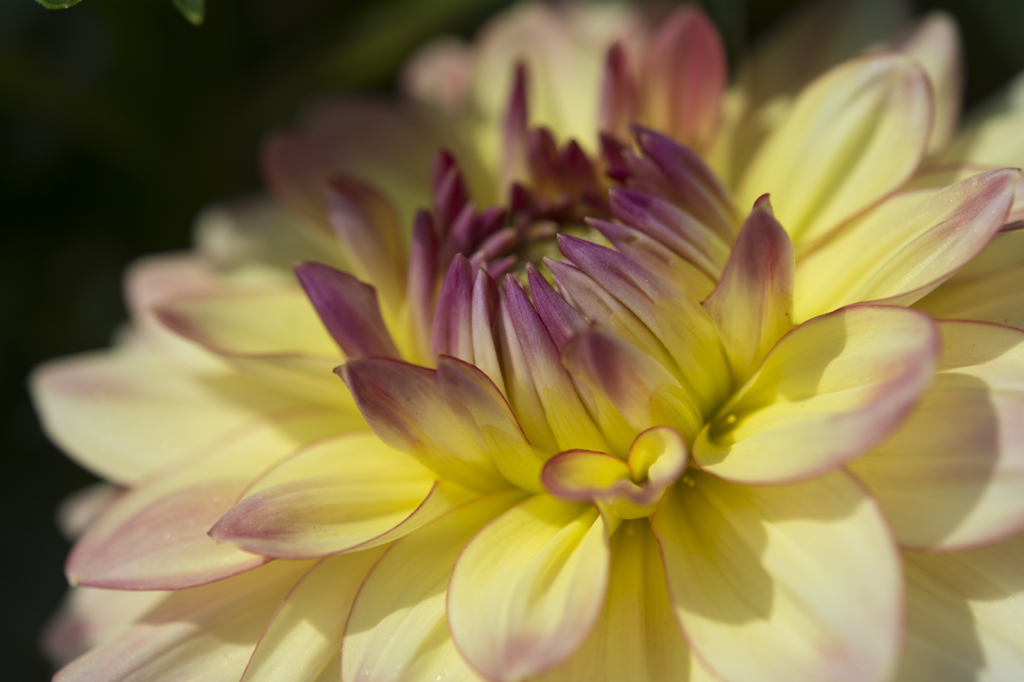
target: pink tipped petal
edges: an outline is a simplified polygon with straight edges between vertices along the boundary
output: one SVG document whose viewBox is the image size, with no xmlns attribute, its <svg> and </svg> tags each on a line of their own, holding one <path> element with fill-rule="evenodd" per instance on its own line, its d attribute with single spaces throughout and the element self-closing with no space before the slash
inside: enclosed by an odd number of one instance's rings
<svg viewBox="0 0 1024 682">
<path fill-rule="evenodd" d="M 472 327 L 473 363 L 488 376 L 498 389 L 505 395 L 505 387 L 498 355 L 495 332 L 497 317 L 498 296 L 497 288 L 492 278 L 484 270 L 478 270 L 473 284 L 472 301 Z"/>
<path fill-rule="evenodd" d="M 894 436 L 851 465 L 852 471 L 867 484 L 880 501 L 901 545 L 920 549 L 954 551 L 999 540 L 1024 529 L 1024 369 L 1024 331 L 976 322 L 941 322 L 943 351 L 934 380 L 915 411 Z"/>
<path fill-rule="evenodd" d="M 532 264 L 527 264 L 527 271 L 531 294 L 538 314 L 551 337 L 557 349 L 561 351 L 569 339 L 586 329 L 588 325 L 584 317 L 563 299 L 540 274 Z"/>
<path fill-rule="evenodd" d="M 437 241 L 432 217 L 430 213 L 421 209 L 416 216 L 413 231 L 406 294 L 412 331 L 416 341 L 416 353 L 421 364 L 429 364 L 432 357 L 432 334 L 437 254 Z"/>
<path fill-rule="evenodd" d="M 638 265 L 672 286 L 676 296 L 698 301 L 706 297 L 714 289 L 714 280 L 697 267 L 679 256 L 663 244 L 641 232 L 609 221 L 588 218 L 587 223 L 596 229 L 612 243 L 616 250 Z"/>
<path fill-rule="evenodd" d="M 312 562 L 274 562 L 268 565 L 214 584 L 176 592 L 114 640 L 73 661 L 54 675 L 55 682 L 125 682 L 143 680 L 236 680 L 240 678 L 267 622 L 293 585 L 312 566 Z"/>
<path fill-rule="evenodd" d="M 929 155 L 935 155 L 945 150 L 953 139 L 959 122 L 963 97 L 963 57 L 961 41 L 955 17 L 941 10 L 931 12 L 922 19 L 912 34 L 901 43 L 900 49 L 912 57 L 923 67 L 931 82 L 935 97 L 935 118 L 928 150 Z"/>
<path fill-rule="evenodd" d="M 568 502 L 591 502 L 602 505 L 618 518 L 629 519 L 650 516 L 666 489 L 682 476 L 686 468 L 687 454 L 686 445 L 679 433 L 669 427 L 662 426 L 648 429 L 637 436 L 630 448 L 628 462 L 611 455 L 583 450 L 571 450 L 558 454 L 545 464 L 542 474 L 543 486 L 555 497 Z"/>
<path fill-rule="evenodd" d="M 194 460 L 132 489 L 104 511 L 76 544 L 67 560 L 66 572 L 71 583 L 114 589 L 150 590 L 181 589 L 219 580 L 265 563 L 269 559 L 231 546 L 216 545 L 206 534 L 259 473 L 304 444 L 353 426 L 324 408 L 288 413 L 243 427 L 217 445 L 197 454 Z"/>
<path fill-rule="evenodd" d="M 364 579 L 382 553 L 382 548 L 325 558 L 308 571 L 295 585 L 281 603 L 266 626 L 241 678 L 241 682 L 306 682 L 317 679 L 330 666 L 338 666 L 338 655 L 346 620 L 355 597 Z"/>
<path fill-rule="evenodd" d="M 382 317 L 374 288 L 361 282 L 354 277 L 326 265 L 309 262 L 295 264 L 295 271 L 299 281 L 328 331 L 348 358 L 375 356 L 397 358 L 399 355 Z"/>
<path fill-rule="evenodd" d="M 685 211 L 665 200 L 648 194 L 625 189 L 614 189 L 610 191 L 611 209 L 614 216 L 622 222 L 640 231 L 664 245 L 705 272 L 711 278 L 716 279 L 720 276 L 730 253 L 729 244 L 719 235 Z"/>
<path fill-rule="evenodd" d="M 448 405 L 438 384 L 436 371 L 396 361 L 380 359 L 363 359 L 351 361 L 337 370 L 354 396 L 361 413 L 378 436 L 391 447 L 413 455 L 444 478 L 474 490 L 491 490 L 505 487 L 506 483 L 485 451 L 477 444 Z"/>
<path fill-rule="evenodd" d="M 730 193 L 713 172 L 695 152 L 667 137 L 647 128 L 636 126 L 634 130 L 638 143 L 650 166 L 648 172 L 655 170 L 661 176 L 654 184 L 642 177 L 628 183 L 630 188 L 661 197 L 675 203 L 713 230 L 724 240 L 731 241 L 736 231 L 739 221 Z"/>
<path fill-rule="evenodd" d="M 278 290 L 217 296 L 165 305 L 157 310 L 160 321 L 176 334 L 202 346 L 245 374 L 284 393 L 306 400 L 348 410 L 353 408 L 351 398 L 327 373 L 343 359 L 337 345 L 328 334 L 308 298 L 299 287 Z"/>
<path fill-rule="evenodd" d="M 929 384 L 939 348 L 939 335 L 930 317 L 907 308 L 852 306 L 801 324 L 780 340 L 748 383 L 699 434 L 692 449 L 697 466 L 725 479 L 752 484 L 765 484 L 807 479 L 838 467 L 882 442 L 899 427 Z"/>
<path fill-rule="evenodd" d="M 899 558 L 879 506 L 843 471 L 808 482 L 781 486 L 739 486 L 696 471 L 667 494 L 651 521 L 664 561 L 672 604 L 692 650 L 720 679 L 789 682 L 793 680 L 827 680 L 839 682 L 880 682 L 891 678 L 900 650 L 902 590 Z"/>
<path fill-rule="evenodd" d="M 608 50 L 603 74 L 599 116 L 599 130 L 603 133 L 625 140 L 629 138 L 629 124 L 637 120 L 638 99 L 637 84 L 628 64 L 628 56 L 621 43 L 617 43 Z"/>
<path fill-rule="evenodd" d="M 869 301 L 908 305 L 929 293 L 981 252 L 1002 226 L 1013 200 L 1014 186 L 1021 177 L 1017 169 L 1003 169 L 975 175 L 938 191 L 924 189 L 902 191 L 848 226 L 801 262 L 797 270 L 795 314 L 800 321 L 854 302 Z"/>
<path fill-rule="evenodd" d="M 1020 567 L 1024 561 L 1024 534 L 995 545 L 973 550 L 951 553 L 927 553 L 903 552 L 907 585 L 907 636 L 897 679 L 942 682 L 954 682 L 965 679 L 986 680 L 1016 680 L 1024 674 L 1024 634 L 1019 625 L 1024 615 L 1024 589 L 1020 577 Z"/>
<path fill-rule="evenodd" d="M 432 343 L 434 355 L 447 354 L 469 361 L 473 360 L 472 315 L 472 300 L 473 278 L 469 262 L 459 253 L 452 262 L 440 292 L 433 320 Z"/>
<path fill-rule="evenodd" d="M 449 635 L 446 621 L 445 594 L 452 569 L 461 551 L 480 527 L 523 500 L 523 492 L 511 491 L 485 496 L 461 506 L 413 534 L 397 541 L 373 568 L 356 597 L 346 626 L 341 655 L 342 679 L 346 682 L 403 682 L 408 679 L 466 681 L 478 679 L 457 651 Z"/>
<path fill-rule="evenodd" d="M 710 317 L 694 302 L 671 294 L 669 287 L 620 253 L 602 246 L 563 234 L 558 239 L 560 249 L 571 261 L 636 315 L 667 349 L 679 370 L 679 377 L 684 388 L 700 401 L 699 409 L 704 413 L 725 396 L 729 384 L 728 365 Z"/>
<path fill-rule="evenodd" d="M 706 152 L 712 144 L 720 122 L 720 109 L 727 82 L 727 65 L 724 45 L 715 26 L 703 11 L 695 6 L 686 6 L 678 10 L 661 24 L 646 52 L 642 78 L 642 111 L 648 125 L 671 135 L 677 141 L 700 152 Z"/>
<path fill-rule="evenodd" d="M 435 187 L 433 201 L 435 228 L 439 237 L 443 239 L 449 235 L 459 217 L 463 212 L 469 201 L 469 197 L 458 165 L 452 164 L 441 175 Z"/>
<path fill-rule="evenodd" d="M 436 474 L 407 454 L 391 449 L 370 432 L 359 432 L 322 440 L 285 459 L 253 482 L 237 502 L 210 530 L 210 536 L 216 541 L 278 558 L 303 559 L 378 546 L 412 531 L 464 501 L 466 493 L 453 484 L 438 482 Z"/>
<path fill-rule="evenodd" d="M 514 82 L 507 110 L 505 114 L 501 172 L 502 190 L 503 195 L 513 183 L 526 181 L 529 177 L 527 130 L 529 117 L 527 93 L 527 67 L 522 62 L 515 66 Z"/>
<path fill-rule="evenodd" d="M 716 326 L 731 365 L 734 380 L 739 386 L 751 375 L 775 343 L 793 327 L 793 300 L 795 259 L 792 241 L 773 215 L 766 195 L 757 202 L 740 232 L 721 278 L 713 292 L 702 304 Z"/>
<path fill-rule="evenodd" d="M 930 294 L 919 301 L 914 306 L 938 318 L 978 320 L 1024 328 L 1024 229 L 997 234 L 991 243 L 978 256 Z"/>
<path fill-rule="evenodd" d="M 566 367 L 594 392 L 605 396 L 633 429 L 641 431 L 653 425 L 652 401 L 656 392 L 664 386 L 679 386 L 678 382 L 669 370 L 651 356 L 621 340 L 618 336 L 597 330 L 590 330 L 576 336 L 563 350 L 562 359 Z M 691 441 L 699 429 L 701 421 L 699 412 L 691 405 L 688 411 L 676 415 L 669 423 Z"/>
<path fill-rule="evenodd" d="M 443 356 L 438 359 L 438 384 L 449 406 L 482 449 L 490 454 L 496 466 L 508 480 L 522 489 L 540 492 L 539 477 L 543 461 L 527 440 L 505 398 L 489 378 L 475 366 L 450 357 Z"/>
<path fill-rule="evenodd" d="M 857 215 L 900 187 L 915 172 L 929 143 L 933 108 L 931 88 L 927 76 L 910 58 L 896 53 L 874 53 L 844 63 L 823 74 L 802 91 L 784 122 L 764 141 L 746 170 L 738 186 L 738 204 L 750 205 L 765 192 L 771 194 L 776 216 L 792 237 L 798 254 L 846 220 Z"/>
<path fill-rule="evenodd" d="M 93 352 L 47 362 L 33 371 L 29 382 L 34 403 L 47 435 L 82 466 L 109 480 L 124 484 L 135 483 L 171 464 L 181 462 L 220 437 L 262 414 L 306 404 L 302 401 L 265 387 L 254 379 L 235 373 L 203 378 L 189 376 L 146 347 L 131 344 L 100 352 Z"/>
<path fill-rule="evenodd" d="M 479 531 L 464 549 L 456 562 L 449 584 L 447 606 L 448 625 L 458 650 L 472 667 L 489 680 L 510 682 L 541 673 L 566 660 L 585 640 L 601 614 L 607 588 L 609 564 L 608 525 L 593 506 L 568 504 L 543 494 L 532 498 L 503 514 Z"/>
<path fill-rule="evenodd" d="M 510 317 L 534 382 L 538 396 L 559 449 L 570 449 L 576 447 L 604 451 L 608 449 L 607 443 L 585 408 L 568 374 L 561 363 L 556 346 L 532 304 L 513 277 L 507 276 L 505 283 L 505 290 Z"/>
<path fill-rule="evenodd" d="M 349 262 L 359 279 L 372 283 L 378 291 L 386 307 L 398 307 L 403 300 L 406 268 L 400 219 L 391 203 L 373 187 L 349 177 L 338 176 L 331 179 L 326 195 L 328 216 L 335 235 L 345 250 Z"/>
</svg>

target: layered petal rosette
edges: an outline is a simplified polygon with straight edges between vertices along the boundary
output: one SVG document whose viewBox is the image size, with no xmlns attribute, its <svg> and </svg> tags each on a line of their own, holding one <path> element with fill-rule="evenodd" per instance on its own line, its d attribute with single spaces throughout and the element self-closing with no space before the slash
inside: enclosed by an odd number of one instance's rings
<svg viewBox="0 0 1024 682">
<path fill-rule="evenodd" d="M 941 13 L 911 24 L 894 2 L 813 5 L 770 36 L 740 66 L 730 87 L 724 47 L 712 22 L 696 7 L 682 7 L 652 25 L 627 7 L 517 6 L 488 26 L 473 46 L 447 40 L 427 47 L 406 69 L 404 103 L 332 102 L 268 144 L 264 169 L 281 205 L 260 201 L 213 211 L 201 218 L 197 254 L 143 263 L 128 278 L 134 328 L 116 350 L 43 366 L 33 383 L 50 434 L 83 463 L 126 488 L 89 523 L 66 564 L 76 592 L 48 637 L 52 651 L 67 655 L 101 643 L 60 670 L 57 680 L 521 681 L 1008 680 L 1024 675 L 1020 604 L 1024 508 L 1024 345 L 1018 160 L 990 138 L 1017 120 L 1011 97 L 957 138 L 960 80 L 957 26 Z"/>
</svg>

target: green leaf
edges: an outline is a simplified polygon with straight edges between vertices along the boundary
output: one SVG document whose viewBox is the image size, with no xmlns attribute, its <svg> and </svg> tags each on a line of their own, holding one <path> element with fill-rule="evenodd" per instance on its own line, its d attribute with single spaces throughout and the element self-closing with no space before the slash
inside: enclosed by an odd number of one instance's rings
<svg viewBox="0 0 1024 682">
<path fill-rule="evenodd" d="M 173 3 L 186 19 L 194 25 L 198 26 L 203 23 L 205 16 L 205 0 L 173 0 Z"/>
<path fill-rule="evenodd" d="M 73 6 L 82 0 L 36 0 L 37 3 L 48 9 L 64 9 Z"/>
</svg>

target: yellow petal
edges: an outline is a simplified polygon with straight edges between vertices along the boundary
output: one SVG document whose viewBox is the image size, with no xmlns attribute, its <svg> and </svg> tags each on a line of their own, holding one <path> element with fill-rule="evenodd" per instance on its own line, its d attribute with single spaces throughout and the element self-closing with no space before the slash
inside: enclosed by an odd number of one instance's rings
<svg viewBox="0 0 1024 682">
<path fill-rule="evenodd" d="M 879 507 L 846 473 L 838 472 L 804 483 L 782 486 L 740 486 L 694 471 L 689 485 L 676 485 L 651 520 L 664 560 L 673 605 L 692 649 L 710 669 L 726 680 L 870 682 L 888 679 L 899 653 L 902 604 L 900 566 L 896 550 Z"/>
<path fill-rule="evenodd" d="M 1024 587 L 1020 568 L 1024 563 L 1024 535 L 1018 535 L 1010 540 L 981 549 L 947 554 L 904 553 L 907 588 L 907 628 L 906 643 L 896 680 L 900 682 L 958 682 L 963 679 L 983 682 L 1010 681 L 1024 678 L 1024 633 L 1020 626 L 1024 616 Z"/>
<path fill-rule="evenodd" d="M 1024 529 L 1024 331 L 989 324 L 953 321 L 940 323 L 943 349 L 935 379 L 912 415 L 890 440 L 851 464 L 852 471 L 867 484 L 880 501 L 901 545 L 917 548 L 951 550 L 991 542 Z"/>
<path fill-rule="evenodd" d="M 132 483 L 193 454 L 227 432 L 265 413 L 301 406 L 303 401 L 267 388 L 237 372 L 213 377 L 194 377 L 168 364 L 148 347 L 130 343 L 108 351 L 94 352 L 48 362 L 35 370 L 30 379 L 31 393 L 48 436 L 81 464 L 104 478 L 120 483 Z"/>
<path fill-rule="evenodd" d="M 919 301 L 915 306 L 938 318 L 978 320 L 1024 328 L 1024 230 L 1016 230 L 997 235 L 990 245 L 978 256 L 933 292 Z"/>
<path fill-rule="evenodd" d="M 467 493 L 454 484 L 438 480 L 437 475 L 408 454 L 391 449 L 371 432 L 357 432 L 319 441 L 289 457 L 254 481 L 241 498 L 210 530 L 210 536 L 216 541 L 235 545 L 251 552 L 285 558 L 308 558 L 378 546 L 413 531 L 467 499 Z"/>
<path fill-rule="evenodd" d="M 963 103 L 963 59 L 961 41 L 955 17 L 943 11 L 932 11 L 920 21 L 914 32 L 899 45 L 900 49 L 916 60 L 924 69 L 932 85 L 935 97 L 935 117 L 928 152 L 930 156 L 943 152 L 952 140 L 957 128 Z"/>
<path fill-rule="evenodd" d="M 797 271 L 794 308 L 797 320 L 804 320 L 852 303 L 870 301 L 907 305 L 924 296 L 976 256 L 1000 229 L 1013 201 L 1014 187 L 1021 173 L 1011 168 L 975 175 L 938 191 L 926 189 L 908 190 L 899 193 L 845 227 L 821 247 L 800 262 Z"/>
<path fill-rule="evenodd" d="M 215 445 L 196 453 L 194 458 L 132 489 L 104 511 L 76 544 L 65 567 L 70 582 L 102 587 L 142 590 L 180 589 L 218 580 L 262 564 L 268 560 L 229 545 L 217 545 L 206 532 L 227 511 L 249 483 L 265 469 L 305 444 L 352 428 L 344 419 L 322 407 L 304 411 L 295 411 L 243 425 Z"/>
<path fill-rule="evenodd" d="M 774 217 L 767 197 L 762 197 L 755 205 L 738 236 L 722 275 L 715 289 L 701 305 L 707 310 L 718 331 L 730 363 L 734 381 L 741 385 L 757 367 L 774 344 L 793 327 L 793 295 L 795 260 L 792 241 Z"/>
<path fill-rule="evenodd" d="M 77 659 L 56 674 L 53 680 L 61 682 L 122 682 L 142 680 L 185 680 L 200 679 L 206 682 L 235 682 L 240 678 L 266 623 L 294 583 L 311 567 L 312 562 L 275 562 L 268 565 L 218 583 L 176 592 L 115 640 Z"/>
<path fill-rule="evenodd" d="M 938 349 L 938 334 L 930 318 L 913 310 L 893 307 L 853 306 L 807 321 L 781 339 L 749 382 L 698 435 L 693 447 L 693 459 L 702 469 L 736 482 L 765 483 L 799 480 L 836 468 L 881 442 L 898 427 L 929 383 Z"/>
<path fill-rule="evenodd" d="M 523 499 L 523 493 L 513 491 L 489 495 L 462 506 L 416 532 L 397 541 L 375 566 L 361 588 L 353 606 L 342 645 L 342 669 L 344 682 L 404 682 L 408 680 L 442 680 L 446 682 L 480 680 L 458 653 L 449 635 L 446 620 L 446 592 L 451 571 L 460 552 L 479 528 Z"/>
<path fill-rule="evenodd" d="M 587 641 L 571 659 L 548 674 L 538 678 L 538 682 L 664 682 L 679 680 L 702 682 L 713 679 L 692 655 L 675 620 L 657 543 L 646 521 L 626 521 L 612 537 L 609 590 L 604 612 Z"/>
<path fill-rule="evenodd" d="M 366 575 L 383 552 L 382 548 L 326 558 L 317 563 L 291 590 L 267 625 L 242 677 L 242 682 L 307 682 L 314 679 L 337 658 L 346 621 L 353 601 Z"/>
<path fill-rule="evenodd" d="M 546 671 L 568 658 L 584 641 L 600 615 L 608 582 L 608 525 L 592 505 L 566 504 L 546 495 L 534 497 L 507 512 L 483 528 L 464 549 L 455 566 L 448 589 L 448 624 L 459 651 L 480 674 L 493 681 L 514 681 Z"/>
<path fill-rule="evenodd" d="M 873 54 L 841 64 L 813 81 L 799 96 L 786 120 L 760 147 L 738 186 L 737 204 L 750 207 L 761 194 L 770 193 L 776 216 L 792 237 L 799 256 L 810 243 L 897 189 L 914 173 L 927 146 L 931 130 L 932 94 L 926 74 L 907 57 L 893 53 Z"/>
<path fill-rule="evenodd" d="M 161 321 L 174 331 L 214 353 L 243 372 L 275 388 L 300 398 L 344 409 L 354 409 L 354 403 L 349 393 L 333 374 L 332 369 L 343 362 L 343 355 L 323 326 L 312 305 L 300 288 L 290 288 L 276 291 L 215 297 L 166 305 L 158 310 Z"/>
</svg>

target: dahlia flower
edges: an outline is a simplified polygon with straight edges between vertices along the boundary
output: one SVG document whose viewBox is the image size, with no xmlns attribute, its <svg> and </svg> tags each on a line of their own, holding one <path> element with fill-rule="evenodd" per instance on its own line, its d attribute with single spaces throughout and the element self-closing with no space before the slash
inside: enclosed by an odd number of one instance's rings
<svg viewBox="0 0 1024 682">
<path fill-rule="evenodd" d="M 404 102 L 335 100 L 319 106 L 301 128 L 268 142 L 264 169 L 274 196 L 211 209 L 199 219 L 197 252 L 143 260 L 126 278 L 132 323 L 113 350 L 52 362 L 36 372 L 32 386 L 48 433 L 77 460 L 124 490 L 86 493 L 67 512 L 83 530 L 66 564 L 73 591 L 47 635 L 51 652 L 74 658 L 57 680 L 651 680 L 1008 680 L 1024 676 L 1020 591 L 1024 553 L 1024 232 L 1019 230 L 1024 101 L 1012 90 L 957 133 L 960 102 L 959 44 L 954 21 L 940 13 L 911 24 L 896 2 L 825 3 L 800 13 L 747 56 L 730 87 L 722 40 L 701 10 L 686 6 L 653 24 L 624 6 L 519 6 L 494 20 L 471 46 L 450 40 L 428 45 L 404 71 Z"/>
</svg>

